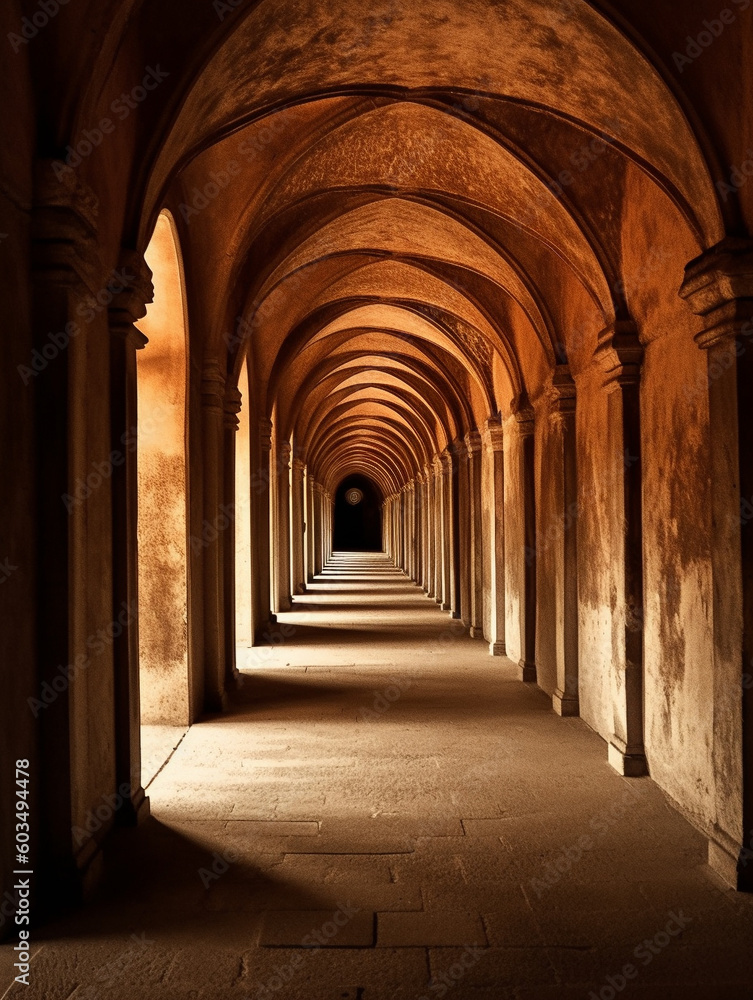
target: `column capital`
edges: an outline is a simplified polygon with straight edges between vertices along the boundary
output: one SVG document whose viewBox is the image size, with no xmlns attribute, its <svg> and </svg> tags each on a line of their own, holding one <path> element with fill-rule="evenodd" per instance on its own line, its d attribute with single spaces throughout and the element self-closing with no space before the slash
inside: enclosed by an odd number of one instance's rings
<svg viewBox="0 0 753 1000">
<path fill-rule="evenodd" d="M 546 390 L 546 395 L 551 413 L 566 413 L 575 411 L 576 401 L 576 387 L 568 365 L 564 364 L 556 366 L 552 374 L 550 383 Z"/>
<path fill-rule="evenodd" d="M 292 449 L 289 441 L 285 440 L 279 443 L 278 454 L 280 465 L 280 470 L 282 471 L 290 468 Z"/>
<path fill-rule="evenodd" d="M 704 329 L 693 338 L 701 349 L 709 349 L 724 340 L 753 334 L 753 241 L 746 239 L 726 238 L 689 263 L 679 293 L 693 312 L 704 320 Z"/>
<path fill-rule="evenodd" d="M 294 473 L 299 476 L 303 476 L 306 464 L 304 460 L 296 456 L 292 458 L 291 466 Z"/>
<path fill-rule="evenodd" d="M 58 179 L 51 159 L 42 159 L 35 164 L 34 199 L 32 214 L 32 266 L 34 271 L 43 275 L 47 282 L 63 286 L 82 285 L 94 294 L 101 291 L 106 275 L 97 240 L 99 202 L 93 190 L 79 179 L 74 171 L 65 171 Z"/>
<path fill-rule="evenodd" d="M 606 376 L 604 384 L 606 387 L 620 385 L 635 385 L 639 383 L 644 352 L 644 348 L 640 341 L 635 323 L 631 320 L 617 320 L 602 331 L 598 338 L 594 358 Z"/>
<path fill-rule="evenodd" d="M 237 431 L 239 426 L 239 421 L 237 414 L 241 411 L 242 405 L 242 395 L 240 391 L 237 387 L 233 387 L 226 390 L 224 401 L 224 424 L 227 429 Z"/>
<path fill-rule="evenodd" d="M 432 457 L 432 465 L 434 472 L 434 476 L 441 476 L 443 472 L 443 467 L 441 455 L 437 454 Z"/>
<path fill-rule="evenodd" d="M 469 455 L 477 453 L 481 451 L 482 445 L 481 435 L 478 430 L 475 429 L 470 431 L 465 435 L 464 442 Z"/>
<path fill-rule="evenodd" d="M 111 335 L 122 339 L 135 350 L 142 349 L 148 344 L 148 338 L 134 325 L 147 314 L 147 305 L 153 301 L 154 291 L 152 280 L 152 273 L 141 253 L 125 247 L 121 252 L 116 273 L 117 277 L 110 284 L 113 297 L 108 309 L 108 322 Z"/>
<path fill-rule="evenodd" d="M 273 426 L 272 421 L 267 418 L 261 418 L 259 421 L 259 431 L 262 450 L 267 452 L 271 451 L 271 438 Z"/>
<path fill-rule="evenodd" d="M 201 385 L 202 407 L 206 410 L 224 415 L 225 407 L 225 388 L 226 378 L 221 364 L 215 359 L 205 359 L 202 371 L 202 381 Z"/>
<path fill-rule="evenodd" d="M 504 433 L 501 421 L 497 418 L 489 418 L 484 425 L 484 440 L 486 445 L 494 452 L 504 452 Z"/>
<path fill-rule="evenodd" d="M 518 425 L 519 435 L 524 436 L 534 433 L 535 416 L 535 412 L 524 390 L 522 393 L 513 399 L 511 406 L 511 412 Z"/>
</svg>

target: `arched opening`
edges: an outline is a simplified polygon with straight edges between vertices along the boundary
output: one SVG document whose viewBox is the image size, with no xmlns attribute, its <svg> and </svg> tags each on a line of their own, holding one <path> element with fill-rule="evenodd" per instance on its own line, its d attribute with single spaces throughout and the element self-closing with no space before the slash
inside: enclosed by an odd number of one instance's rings
<svg viewBox="0 0 753 1000">
<path fill-rule="evenodd" d="M 188 726 L 193 717 L 188 634 L 188 559 L 186 429 L 187 332 L 182 264 L 172 216 L 165 210 L 159 216 L 145 258 L 153 274 L 154 297 L 138 327 L 150 342 L 138 353 L 137 368 L 138 413 L 138 556 L 140 695 L 142 725 Z"/>
<path fill-rule="evenodd" d="M 239 653 L 239 664 L 243 663 L 243 655 L 253 644 L 252 566 L 251 503 L 250 407 L 248 369 L 247 362 L 243 362 L 238 384 L 241 400 L 241 408 L 238 414 L 238 427 L 235 440 L 235 595 L 236 643 Z"/>
<path fill-rule="evenodd" d="M 383 551 L 381 508 L 382 500 L 378 490 L 372 481 L 366 476 L 354 474 L 345 478 L 337 489 L 335 497 L 334 524 L 334 549 L 342 551 Z"/>
</svg>

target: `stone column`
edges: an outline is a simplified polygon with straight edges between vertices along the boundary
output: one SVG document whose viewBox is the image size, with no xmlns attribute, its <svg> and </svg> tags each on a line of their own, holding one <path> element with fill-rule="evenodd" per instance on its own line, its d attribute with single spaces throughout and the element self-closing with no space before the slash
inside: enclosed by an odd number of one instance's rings
<svg viewBox="0 0 753 1000">
<path fill-rule="evenodd" d="M 304 475 L 305 465 L 303 461 L 296 457 L 292 461 L 291 512 L 291 582 L 293 594 L 301 594 L 305 591 L 304 574 L 304 546 L 305 542 L 304 523 Z"/>
<path fill-rule="evenodd" d="M 738 889 L 753 892 L 753 860 L 749 854 L 753 837 L 753 686 L 750 681 L 753 656 L 753 362 L 753 241 L 728 238 L 689 264 L 680 294 L 704 323 L 695 340 L 707 354 L 710 456 L 712 481 L 711 552 L 713 587 L 713 743 L 711 748 L 716 792 L 716 822 L 709 839 L 709 863 L 728 883 Z"/>
<path fill-rule="evenodd" d="M 325 488 L 323 494 L 323 539 L 324 543 L 323 560 L 324 565 L 329 564 L 332 556 L 331 505 L 331 495 Z"/>
<path fill-rule="evenodd" d="M 429 525 L 431 562 L 431 581 L 429 594 L 437 603 L 441 603 L 441 522 L 440 518 L 441 502 L 441 464 L 437 456 L 433 457 L 430 469 L 431 484 L 430 499 L 430 521 Z"/>
<path fill-rule="evenodd" d="M 576 465 L 576 396 L 574 383 L 566 365 L 559 365 L 555 371 L 550 393 L 550 452 L 554 459 L 548 480 L 555 499 L 559 531 L 554 541 L 555 573 L 555 613 L 557 685 L 553 697 L 553 708 L 560 716 L 575 716 L 579 715 L 578 652 L 577 524 L 579 514 Z"/>
<path fill-rule="evenodd" d="M 313 582 L 315 557 L 314 552 L 314 489 L 313 479 L 307 468 L 305 479 L 305 492 L 306 502 L 305 525 L 306 580 L 308 582 Z"/>
<path fill-rule="evenodd" d="M 225 711 L 227 704 L 225 686 L 226 678 L 224 562 L 225 532 L 211 531 L 201 549 L 204 592 L 204 634 L 205 710 L 212 712 Z M 202 466 L 204 523 L 213 526 L 219 525 L 222 515 L 221 506 L 224 500 L 224 462 L 225 373 L 223 368 L 216 359 L 206 359 L 204 363 L 201 391 L 202 405 Z"/>
<path fill-rule="evenodd" d="M 445 502 L 444 516 L 446 563 L 445 570 L 445 605 L 444 610 L 449 610 L 455 619 L 460 619 L 460 575 L 459 570 L 460 552 L 458 503 L 459 483 L 459 455 L 455 446 L 451 445 L 442 454 L 444 470 Z"/>
<path fill-rule="evenodd" d="M 265 641 L 264 636 L 275 622 L 271 609 L 271 554 L 270 545 L 271 531 L 270 522 L 271 514 L 270 491 L 271 471 L 270 467 L 272 424 L 269 419 L 264 418 L 259 421 L 258 435 L 254 436 L 254 459 L 258 461 L 258 468 L 252 479 L 252 502 L 254 530 L 252 536 L 252 550 L 255 557 L 252 578 L 254 622 L 254 643 L 258 644 Z"/>
<path fill-rule="evenodd" d="M 318 575 L 322 572 L 323 564 L 323 490 L 319 482 L 313 481 L 312 485 L 313 493 L 313 505 L 314 521 L 313 525 L 314 545 L 314 575 Z"/>
<path fill-rule="evenodd" d="M 136 351 L 144 348 L 148 339 L 133 325 L 146 314 L 147 306 L 153 299 L 152 274 L 141 254 L 131 250 L 122 252 L 119 269 L 135 276 L 132 285 L 113 300 L 108 313 L 111 338 L 110 353 L 110 378 L 111 450 L 123 454 L 125 462 L 113 468 L 111 484 L 112 495 L 113 567 L 113 621 L 117 620 L 124 606 L 136 609 L 138 605 L 138 481 L 136 448 L 124 448 L 123 443 L 137 434 L 138 415 Z M 113 641 L 115 689 L 116 788 L 126 783 L 131 790 L 130 801 L 118 810 L 117 819 L 120 824 L 132 824 L 149 814 L 148 802 L 141 784 L 140 695 L 138 613 L 128 615 L 128 623 Z"/>
<path fill-rule="evenodd" d="M 506 654 L 505 628 L 506 620 L 504 496 L 504 436 L 500 421 L 488 420 L 485 427 L 486 456 L 489 466 L 486 484 L 489 496 L 484 498 L 488 506 L 488 520 L 489 528 L 488 543 L 483 543 L 490 563 L 489 586 L 489 646 L 491 655 L 502 656 Z"/>
<path fill-rule="evenodd" d="M 428 591 L 429 587 L 428 578 L 429 559 L 428 552 L 428 475 L 424 469 L 418 476 L 419 520 L 419 551 L 420 555 L 419 566 L 419 581 L 423 591 Z"/>
<path fill-rule="evenodd" d="M 469 572 L 470 594 L 470 634 L 472 638 L 483 638 L 483 560 L 484 556 L 482 544 L 482 474 L 481 436 L 475 429 L 466 435 L 465 442 L 468 452 L 468 489 L 469 515 Z"/>
<path fill-rule="evenodd" d="M 605 388 L 608 394 L 609 433 L 615 438 L 613 453 L 616 457 L 622 516 L 620 550 L 614 554 L 622 568 L 622 588 L 617 597 L 617 614 L 622 620 L 620 642 L 612 673 L 613 731 L 608 748 L 610 764 L 624 776 L 640 776 L 646 773 L 643 714 L 643 592 L 642 463 L 640 408 L 640 371 L 644 351 L 632 323 L 622 322 L 603 333 L 596 353 L 606 373 Z"/>
<path fill-rule="evenodd" d="M 232 690 L 240 685 L 241 678 L 236 661 L 236 586 L 235 582 L 236 540 L 236 519 L 238 512 L 235 505 L 236 451 L 236 437 L 239 426 L 238 414 L 241 410 L 242 400 L 240 390 L 235 386 L 226 391 L 224 406 L 224 508 L 227 513 L 228 526 L 222 531 L 224 579 L 225 675 L 226 690 Z"/>
<path fill-rule="evenodd" d="M 461 620 L 464 626 L 470 630 L 472 623 L 472 600 L 471 596 L 473 572 L 472 560 L 473 562 L 471 529 L 472 511 L 471 502 L 470 457 L 465 441 L 458 441 L 455 446 L 458 450 L 458 487 L 457 500 L 459 551 L 459 588 Z"/>
<path fill-rule="evenodd" d="M 415 581 L 415 484 L 412 480 L 407 486 L 406 491 L 406 554 L 407 572 L 410 579 Z"/>
<path fill-rule="evenodd" d="M 526 408 L 516 414 L 522 462 L 521 479 L 523 490 L 520 499 L 523 508 L 522 515 L 524 530 L 524 590 L 520 604 L 521 620 L 520 624 L 521 656 L 519 663 L 520 680 L 527 683 L 535 683 L 537 678 L 535 658 L 536 638 L 536 547 L 535 448 L 533 411 Z"/>
<path fill-rule="evenodd" d="M 291 450 L 289 442 L 283 441 L 278 444 L 277 479 L 277 513 L 275 537 L 275 562 L 276 568 L 274 609 L 276 613 L 285 612 L 291 610 L 291 578 L 290 574 L 291 556 L 290 491 L 290 464 Z"/>
</svg>

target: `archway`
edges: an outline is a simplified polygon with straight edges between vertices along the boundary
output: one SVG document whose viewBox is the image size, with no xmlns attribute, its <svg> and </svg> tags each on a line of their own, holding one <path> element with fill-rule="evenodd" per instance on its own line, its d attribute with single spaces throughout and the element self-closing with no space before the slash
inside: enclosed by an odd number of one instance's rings
<svg viewBox="0 0 753 1000">
<path fill-rule="evenodd" d="M 165 210 L 159 216 L 145 257 L 153 275 L 154 297 L 138 327 L 150 342 L 138 353 L 137 368 L 138 408 L 138 554 L 140 697 L 142 725 L 190 725 L 192 700 L 188 635 L 188 551 L 186 433 L 187 331 L 182 263 L 172 216 Z"/>
<path fill-rule="evenodd" d="M 334 522 L 334 549 L 342 551 L 383 551 L 381 509 L 382 499 L 376 486 L 368 477 L 356 473 L 345 478 L 337 489 L 335 497 Z"/>
</svg>

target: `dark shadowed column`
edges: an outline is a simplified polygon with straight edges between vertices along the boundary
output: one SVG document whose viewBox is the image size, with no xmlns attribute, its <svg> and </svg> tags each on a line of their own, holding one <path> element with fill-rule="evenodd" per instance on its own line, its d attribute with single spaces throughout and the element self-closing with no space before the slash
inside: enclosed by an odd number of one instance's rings
<svg viewBox="0 0 753 1000">
<path fill-rule="evenodd" d="M 225 519 L 219 523 L 228 525 L 222 531 L 223 546 L 224 604 L 223 614 L 225 637 L 225 681 L 227 690 L 231 690 L 240 684 L 240 675 L 236 663 L 236 576 L 235 572 L 236 550 L 236 520 L 238 513 L 235 504 L 236 454 L 236 437 L 239 426 L 238 414 L 242 405 L 241 391 L 235 387 L 227 390 L 224 403 L 224 463 L 224 499 L 223 503 Z"/>
<path fill-rule="evenodd" d="M 223 502 L 224 492 L 223 458 L 224 454 L 225 378 L 223 367 L 216 360 L 208 359 L 204 362 L 202 384 L 202 464 L 204 511 L 204 525 L 215 526 L 202 548 L 204 595 L 204 635 L 205 707 L 206 711 L 222 711 L 226 708 L 225 677 L 224 575 L 223 564 L 224 533 L 215 529 L 224 513 L 220 509 Z"/>
<path fill-rule="evenodd" d="M 254 531 L 252 537 L 252 552 L 254 557 L 252 578 L 254 621 L 254 644 L 265 642 L 264 635 L 275 622 L 271 609 L 270 523 L 271 505 L 271 493 L 270 486 L 271 472 L 270 465 L 272 424 L 268 418 L 262 418 L 259 422 L 258 436 L 252 436 L 254 460 L 258 461 L 258 467 L 252 477 L 252 502 L 254 514 Z"/>
<path fill-rule="evenodd" d="M 577 716 L 579 712 L 578 664 L 577 522 L 578 518 L 578 501 L 576 467 L 576 394 L 575 385 L 566 365 L 559 365 L 555 371 L 551 388 L 550 405 L 550 454 L 554 457 L 549 479 L 554 498 L 558 530 L 554 540 L 555 580 L 555 612 L 557 684 L 552 700 L 554 709 L 560 716 Z"/>
<path fill-rule="evenodd" d="M 615 441 L 611 448 L 620 498 L 620 550 L 614 554 L 622 566 L 622 591 L 616 595 L 616 605 L 613 612 L 623 630 L 612 672 L 613 731 L 608 752 L 610 764 L 624 776 L 640 776 L 647 772 L 644 744 L 643 681 L 643 636 L 644 622 L 643 597 L 642 464 L 640 401 L 640 374 L 643 351 L 632 322 L 621 322 L 602 334 L 598 352 L 606 372 L 605 387 L 608 394 L 608 432 Z"/>
<path fill-rule="evenodd" d="M 136 440 L 138 430 L 137 371 L 136 351 L 144 347 L 148 339 L 133 325 L 146 314 L 146 307 L 153 297 L 151 272 L 141 254 L 127 250 L 122 254 L 120 267 L 135 277 L 132 285 L 113 300 L 109 310 L 111 341 L 110 365 L 111 388 L 111 445 L 113 453 L 122 453 L 125 461 L 113 469 L 112 484 L 113 566 L 113 622 L 125 607 L 138 608 L 138 484 L 137 451 L 136 447 L 123 447 L 126 441 Z M 128 615 L 126 626 L 113 642 L 115 687 L 116 763 L 116 788 L 126 785 L 130 788 L 130 799 L 117 813 L 119 823 L 128 825 L 149 814 L 148 803 L 141 782 L 140 700 L 138 613 Z"/>
<path fill-rule="evenodd" d="M 470 635 L 474 638 L 483 638 L 483 574 L 482 495 L 482 451 L 481 436 L 476 429 L 466 435 L 465 441 L 468 451 L 468 491 L 469 513 L 469 574 L 470 596 Z"/>
<path fill-rule="evenodd" d="M 500 421 L 488 420 L 485 429 L 486 457 L 490 465 L 487 481 L 490 496 L 485 497 L 489 512 L 489 550 L 484 557 L 490 560 L 490 633 L 488 637 L 490 653 L 496 656 L 506 656 L 506 614 L 504 492 L 504 434 Z"/>
<path fill-rule="evenodd" d="M 521 616 L 520 627 L 521 657 L 519 662 L 520 680 L 529 683 L 535 683 L 537 678 L 535 658 L 536 640 L 536 563 L 537 555 L 536 524 L 534 415 L 532 410 L 526 408 L 519 411 L 516 415 L 520 446 L 522 495 L 519 501 L 522 507 L 523 538 L 524 544 L 524 583 L 522 599 L 519 603 Z"/>
</svg>

